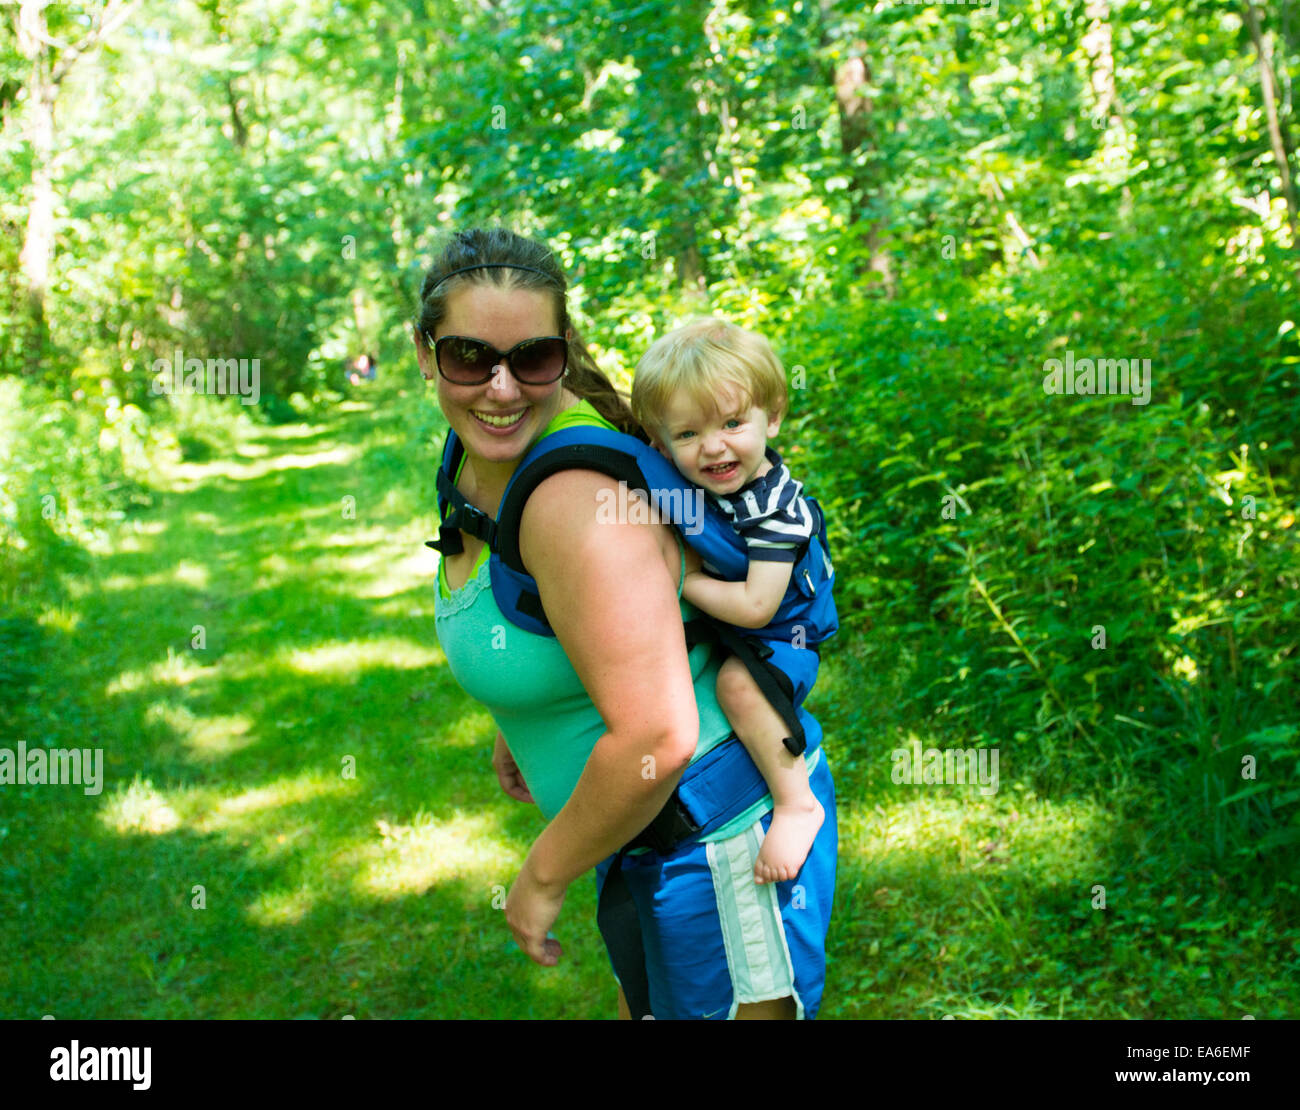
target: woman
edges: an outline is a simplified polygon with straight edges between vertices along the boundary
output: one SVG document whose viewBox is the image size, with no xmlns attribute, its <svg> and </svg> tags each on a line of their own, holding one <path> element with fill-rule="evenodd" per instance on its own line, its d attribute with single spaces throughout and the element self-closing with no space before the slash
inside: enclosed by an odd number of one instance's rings
<svg viewBox="0 0 1300 1110">
<path fill-rule="evenodd" d="M 598 864 L 598 883 L 608 880 L 612 858 L 660 813 L 687 765 L 733 738 L 713 693 L 719 661 L 705 645 L 686 651 L 680 590 L 688 559 L 679 536 L 669 525 L 599 520 L 596 508 L 617 492 L 616 482 L 591 470 L 567 470 L 548 477 L 529 498 L 520 525 L 520 551 L 556 635 L 554 640 L 510 626 L 492 599 L 483 541 L 461 532 L 462 551 L 442 558 L 435 612 L 439 639 L 454 675 L 469 694 L 489 707 L 499 727 L 493 761 L 504 791 L 521 801 L 536 801 L 549 822 L 532 847 L 506 901 L 506 918 L 519 944 L 536 963 L 555 965 L 561 945 L 549 937 L 570 883 Z M 458 233 L 424 277 L 414 335 L 424 378 L 436 382 L 441 409 L 465 450 L 455 485 L 471 505 L 495 519 L 504 490 L 521 459 L 543 435 L 582 422 L 636 432 L 634 419 L 569 325 L 563 274 L 548 248 L 502 230 Z M 643 850 L 620 857 L 621 870 L 639 916 L 653 1017 L 814 1017 L 824 982 L 824 942 L 834 884 L 836 837 L 833 784 L 818 745 L 808 774 L 828 817 L 804 868 L 793 882 L 756 886 L 753 863 L 770 819 L 770 798 L 703 840 L 689 841 L 666 853 Z M 620 985 L 619 1016 L 631 1016 Z"/>
</svg>

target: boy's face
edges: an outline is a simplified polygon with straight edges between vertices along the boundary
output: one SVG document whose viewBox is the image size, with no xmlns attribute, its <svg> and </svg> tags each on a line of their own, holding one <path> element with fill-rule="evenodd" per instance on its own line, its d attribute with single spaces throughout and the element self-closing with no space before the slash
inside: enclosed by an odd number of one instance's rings
<svg viewBox="0 0 1300 1110">
<path fill-rule="evenodd" d="M 743 399 L 736 387 L 724 386 L 717 397 L 717 412 L 704 411 L 683 393 L 671 398 L 661 426 L 656 431 L 653 444 L 673 462 L 686 479 L 717 495 L 734 493 L 756 477 L 772 469 L 765 456 L 768 438 L 777 435 L 781 421 L 779 416 L 770 418 L 762 409 L 752 405 L 742 409 Z"/>
</svg>

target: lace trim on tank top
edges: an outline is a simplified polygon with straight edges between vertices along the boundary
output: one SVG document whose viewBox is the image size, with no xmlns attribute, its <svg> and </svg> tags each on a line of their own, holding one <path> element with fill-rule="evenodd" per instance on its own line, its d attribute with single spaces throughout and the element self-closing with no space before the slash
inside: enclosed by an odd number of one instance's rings
<svg viewBox="0 0 1300 1110">
<path fill-rule="evenodd" d="M 448 618 L 465 610 L 474 604 L 481 592 L 491 589 L 489 562 L 484 562 L 475 574 L 460 588 L 450 592 L 450 598 L 444 598 L 438 589 L 435 607 L 435 619 Z"/>
</svg>

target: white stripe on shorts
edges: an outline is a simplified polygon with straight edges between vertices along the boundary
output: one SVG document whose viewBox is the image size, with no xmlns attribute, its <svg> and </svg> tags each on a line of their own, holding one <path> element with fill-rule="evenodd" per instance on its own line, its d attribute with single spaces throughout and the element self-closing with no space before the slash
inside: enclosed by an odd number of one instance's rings
<svg viewBox="0 0 1300 1110">
<path fill-rule="evenodd" d="M 705 845 L 734 996 L 730 1017 L 734 1017 L 737 1005 L 794 996 L 798 1019 L 804 1019 L 804 1007 L 794 988 L 793 967 L 781 920 L 775 884 L 757 884 L 753 878 L 753 870 L 764 835 L 761 823 L 757 822 L 734 837 Z"/>
</svg>

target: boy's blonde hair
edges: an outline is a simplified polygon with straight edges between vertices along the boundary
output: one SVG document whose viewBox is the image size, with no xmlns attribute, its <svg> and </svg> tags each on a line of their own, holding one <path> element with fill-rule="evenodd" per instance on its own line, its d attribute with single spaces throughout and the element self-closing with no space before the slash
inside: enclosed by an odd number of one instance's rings
<svg viewBox="0 0 1300 1110">
<path fill-rule="evenodd" d="M 750 406 L 761 408 L 769 417 L 784 416 L 788 402 L 783 366 L 765 338 L 715 316 L 689 322 L 655 341 L 638 363 L 632 386 L 631 405 L 636 419 L 652 438 L 658 438 L 670 397 L 683 391 L 703 411 L 717 413 L 719 386 L 732 384 Z"/>
</svg>

